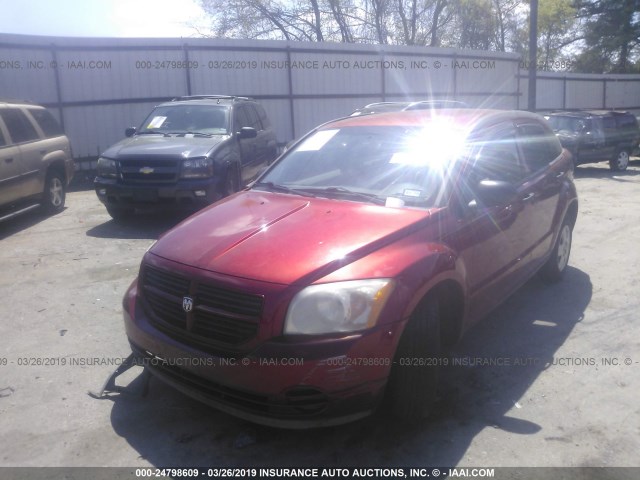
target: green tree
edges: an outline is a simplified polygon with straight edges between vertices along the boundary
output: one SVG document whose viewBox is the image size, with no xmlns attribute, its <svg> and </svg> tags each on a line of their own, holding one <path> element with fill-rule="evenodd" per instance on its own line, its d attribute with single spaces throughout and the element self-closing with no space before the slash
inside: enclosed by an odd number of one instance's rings
<svg viewBox="0 0 640 480">
<path fill-rule="evenodd" d="M 459 0 L 456 9 L 457 23 L 456 27 L 459 33 L 455 46 L 462 48 L 466 48 L 482 50 L 491 50 L 495 48 L 496 20 L 494 14 L 492 0 Z"/>
<path fill-rule="evenodd" d="M 572 5 L 570 0 L 540 0 L 538 11 L 538 63 L 544 65 L 552 65 L 552 62 L 563 59 L 565 47 L 574 43 L 581 37 L 577 30 L 578 22 L 576 18 L 576 10 Z"/>
<path fill-rule="evenodd" d="M 612 72 L 619 73 L 628 73 L 637 70 L 637 63 L 640 58 L 640 0 L 625 0 L 621 1 L 601 0 L 575 0 L 574 6 L 577 10 L 577 17 L 584 22 L 584 37 L 585 49 L 579 56 L 577 60 L 578 69 L 583 72 L 598 73 Z"/>
<path fill-rule="evenodd" d="M 577 11 L 570 0 L 538 0 L 538 43 L 537 62 L 539 70 L 547 69 L 553 70 L 563 61 L 573 60 L 576 45 L 582 37 L 580 29 L 580 23 L 576 16 Z M 512 50 L 521 54 L 523 59 L 528 59 L 529 51 L 528 37 L 529 33 L 529 11 L 524 14 L 521 13 L 518 19 L 518 25 L 513 35 Z"/>
</svg>

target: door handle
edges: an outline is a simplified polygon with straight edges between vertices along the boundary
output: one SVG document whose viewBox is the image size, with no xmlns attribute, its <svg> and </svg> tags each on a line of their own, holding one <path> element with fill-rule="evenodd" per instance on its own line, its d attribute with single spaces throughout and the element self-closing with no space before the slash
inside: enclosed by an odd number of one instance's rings
<svg viewBox="0 0 640 480">
<path fill-rule="evenodd" d="M 12 158 L 6 158 L 5 161 L 5 163 L 12 163 L 14 159 Z"/>
<path fill-rule="evenodd" d="M 522 199 L 523 202 L 527 202 L 533 200 L 535 197 L 535 193 L 531 192 L 533 193 L 530 193 L 524 197 Z"/>
</svg>

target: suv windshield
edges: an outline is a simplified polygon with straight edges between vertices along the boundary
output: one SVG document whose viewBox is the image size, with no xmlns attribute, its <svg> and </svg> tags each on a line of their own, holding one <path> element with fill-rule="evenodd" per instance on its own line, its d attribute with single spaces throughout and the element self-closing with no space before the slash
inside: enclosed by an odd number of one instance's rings
<svg viewBox="0 0 640 480">
<path fill-rule="evenodd" d="M 253 188 L 373 203 L 399 207 L 405 206 L 429 208 L 437 205 L 443 182 L 443 163 L 453 157 L 453 153 L 461 142 L 460 137 L 454 142 L 452 129 L 445 130 L 415 127 L 349 127 L 316 131 L 287 153 Z"/>
<path fill-rule="evenodd" d="M 563 131 L 561 130 L 572 132 L 579 133 L 585 128 L 586 124 L 585 120 L 574 117 L 568 116 L 559 116 L 553 115 L 548 117 L 548 121 L 551 127 L 555 131 Z"/>
<path fill-rule="evenodd" d="M 156 107 L 143 123 L 138 133 L 170 133 L 174 134 L 191 133 L 209 135 L 219 135 L 228 134 L 229 116 L 227 107 L 211 105 L 172 105 Z"/>
</svg>

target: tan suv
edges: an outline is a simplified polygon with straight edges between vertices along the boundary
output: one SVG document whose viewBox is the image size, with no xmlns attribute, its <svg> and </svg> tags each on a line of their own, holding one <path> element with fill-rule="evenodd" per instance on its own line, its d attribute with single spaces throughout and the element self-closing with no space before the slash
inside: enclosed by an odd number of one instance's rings
<svg viewBox="0 0 640 480">
<path fill-rule="evenodd" d="M 53 115 L 44 107 L 23 101 L 0 101 L 0 221 L 40 206 L 49 213 L 56 213 L 64 208 L 66 189 L 75 171 L 69 141 Z"/>
</svg>

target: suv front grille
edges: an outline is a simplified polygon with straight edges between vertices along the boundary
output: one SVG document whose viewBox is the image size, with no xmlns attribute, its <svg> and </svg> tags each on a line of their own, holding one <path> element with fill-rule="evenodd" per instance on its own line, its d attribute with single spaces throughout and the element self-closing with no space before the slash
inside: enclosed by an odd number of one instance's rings
<svg viewBox="0 0 640 480">
<path fill-rule="evenodd" d="M 143 294 L 150 314 L 149 319 L 153 325 L 171 337 L 184 343 L 208 352 L 218 352 L 226 346 L 234 347 L 251 339 L 256 336 L 263 306 L 263 296 L 242 293 L 184 277 L 167 271 L 144 265 L 142 278 Z M 186 296 L 193 300 L 192 308 L 188 313 L 182 304 Z"/>
<path fill-rule="evenodd" d="M 124 183 L 168 183 L 177 181 L 179 166 L 180 164 L 178 159 L 136 158 L 126 158 L 119 161 L 121 178 Z"/>
</svg>

